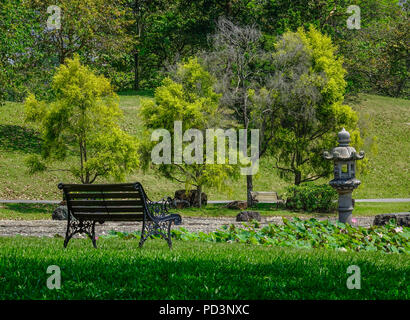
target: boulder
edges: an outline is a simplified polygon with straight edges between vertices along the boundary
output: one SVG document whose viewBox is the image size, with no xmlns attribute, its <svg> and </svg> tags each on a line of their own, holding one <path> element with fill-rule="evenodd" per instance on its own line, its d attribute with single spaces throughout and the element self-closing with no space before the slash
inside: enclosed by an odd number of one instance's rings
<svg viewBox="0 0 410 320">
<path fill-rule="evenodd" d="M 247 221 L 256 220 L 260 222 L 261 220 L 261 216 L 259 212 L 251 211 L 241 211 L 236 217 L 236 221 L 240 222 L 241 221 Z"/>
<path fill-rule="evenodd" d="M 190 198 L 191 206 L 198 207 L 199 207 L 198 194 L 197 190 L 191 190 L 190 193 Z M 201 204 L 203 205 L 207 205 L 207 196 L 203 191 L 201 194 Z"/>
<path fill-rule="evenodd" d="M 174 195 L 174 199 L 179 200 L 184 200 L 189 202 L 190 197 L 189 196 L 190 191 L 182 190 L 177 190 Z"/>
<path fill-rule="evenodd" d="M 189 201 L 185 200 L 180 200 L 174 199 L 173 201 L 175 208 L 179 209 L 188 208 L 191 206 Z"/>
<path fill-rule="evenodd" d="M 245 201 L 234 201 L 229 203 L 225 206 L 229 209 L 244 210 L 248 209 L 247 208 L 247 202 Z"/>
<path fill-rule="evenodd" d="M 52 214 L 52 220 L 67 220 L 68 215 L 68 211 L 67 206 L 61 205 L 55 209 Z"/>
<path fill-rule="evenodd" d="M 177 190 L 175 193 L 174 198 L 175 202 L 182 208 L 188 206 L 186 205 L 188 202 L 189 206 L 191 206 L 198 207 L 199 205 L 197 197 L 198 191 L 196 190 L 188 190 L 190 191 L 182 190 Z M 207 196 L 203 191 L 201 194 L 201 201 L 202 205 L 206 205 L 207 203 Z"/>
<path fill-rule="evenodd" d="M 376 215 L 373 224 L 378 226 L 385 225 L 389 223 L 390 219 L 392 219 L 396 220 L 397 225 L 402 226 L 410 227 L 410 212 L 406 212 L 408 213 L 393 213 Z"/>
</svg>

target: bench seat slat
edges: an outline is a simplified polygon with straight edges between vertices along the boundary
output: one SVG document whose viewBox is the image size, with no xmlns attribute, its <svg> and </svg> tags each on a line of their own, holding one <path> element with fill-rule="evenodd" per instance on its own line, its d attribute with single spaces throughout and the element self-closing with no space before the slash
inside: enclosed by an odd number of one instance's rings
<svg viewBox="0 0 410 320">
<path fill-rule="evenodd" d="M 282 201 L 278 196 L 277 192 L 270 192 L 252 191 L 251 194 L 253 199 L 260 202 L 267 203 L 279 203 Z"/>
<path fill-rule="evenodd" d="M 116 206 L 121 207 L 125 206 L 128 207 L 134 206 L 138 206 L 142 207 L 143 205 L 143 201 L 141 200 L 87 200 L 83 199 L 85 200 L 74 200 L 70 201 L 71 206 L 78 207 L 92 206 L 103 207 L 107 206 L 108 207 Z"/>
<path fill-rule="evenodd" d="M 105 221 L 143 221 L 145 215 L 141 214 L 112 214 L 90 213 L 78 213 L 74 215 L 77 219 L 83 220 L 100 221 L 98 220 Z"/>
<path fill-rule="evenodd" d="M 136 191 L 136 184 L 64 184 L 64 189 L 69 192 L 76 191 L 102 191 L 106 192 L 115 191 Z"/>
<path fill-rule="evenodd" d="M 128 207 L 108 207 L 103 206 L 93 207 L 84 206 L 86 207 L 72 206 L 71 209 L 74 214 L 78 212 L 90 212 L 88 213 L 96 212 L 100 213 L 123 212 L 143 212 L 145 208 L 141 207 L 134 206 Z"/>
<path fill-rule="evenodd" d="M 101 194 L 102 193 L 88 193 L 90 192 L 82 193 L 73 193 L 71 192 L 67 194 L 70 199 L 124 199 L 128 199 L 126 198 L 140 200 L 141 198 L 141 194 L 137 192 L 133 193 L 128 192 L 124 193 L 114 193 L 110 192 Z"/>
</svg>

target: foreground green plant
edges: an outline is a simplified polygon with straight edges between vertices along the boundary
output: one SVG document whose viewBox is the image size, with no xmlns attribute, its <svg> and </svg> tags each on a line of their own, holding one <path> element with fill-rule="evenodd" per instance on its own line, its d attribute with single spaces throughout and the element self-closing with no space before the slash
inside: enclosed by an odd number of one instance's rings
<svg viewBox="0 0 410 320">
<path fill-rule="evenodd" d="M 315 248 L 336 249 L 342 251 L 380 251 L 388 253 L 399 253 L 410 254 L 410 228 L 406 227 L 398 227 L 393 220 L 387 226 L 373 226 L 369 228 L 351 226 L 351 225 L 338 222 L 333 223 L 328 220 L 320 221 L 313 218 L 305 221 L 295 217 L 292 221 L 285 218 L 283 218 L 284 225 L 269 224 L 268 226 L 259 229 L 259 223 L 255 221 L 249 224 L 243 223 L 244 228 L 239 228 L 233 225 L 227 226 L 223 226 L 221 230 L 217 230 L 209 233 L 199 232 L 190 232 L 183 228 L 172 230 L 172 235 L 176 240 L 191 241 L 222 242 L 234 243 L 234 242 L 257 245 L 302 248 L 308 249 Z M 131 239 L 141 237 L 139 232 L 131 233 L 127 233 L 111 231 L 109 235 L 102 237 L 111 238 Z"/>
</svg>

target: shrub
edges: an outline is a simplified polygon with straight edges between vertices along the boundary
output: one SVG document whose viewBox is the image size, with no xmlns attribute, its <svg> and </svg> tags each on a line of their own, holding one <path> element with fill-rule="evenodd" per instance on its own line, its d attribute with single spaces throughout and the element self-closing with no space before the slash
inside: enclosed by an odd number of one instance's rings
<svg viewBox="0 0 410 320">
<path fill-rule="evenodd" d="M 337 192 L 333 188 L 326 184 L 318 185 L 311 183 L 307 183 L 299 185 L 293 185 L 288 187 L 285 195 L 287 208 L 294 210 L 301 210 L 309 212 L 332 212 L 336 209 L 337 205 L 336 201 L 337 199 Z"/>
</svg>

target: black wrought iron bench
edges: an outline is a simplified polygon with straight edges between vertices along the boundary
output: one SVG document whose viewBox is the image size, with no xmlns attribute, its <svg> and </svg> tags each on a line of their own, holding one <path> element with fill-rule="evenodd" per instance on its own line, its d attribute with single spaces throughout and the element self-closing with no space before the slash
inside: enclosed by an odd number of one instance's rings
<svg viewBox="0 0 410 320">
<path fill-rule="evenodd" d="M 103 223 L 106 221 L 142 221 L 142 229 L 139 247 L 142 247 L 146 239 L 153 235 L 160 235 L 167 241 L 170 248 L 172 248 L 171 233 L 170 235 L 172 222 L 179 225 L 182 221 L 180 214 L 171 214 L 167 211 L 171 204 L 170 198 L 155 202 L 151 201 L 147 196 L 141 184 L 138 182 L 134 183 L 122 184 L 66 184 L 60 183 L 57 187 L 63 191 L 68 210 L 68 215 L 66 236 L 64 242 L 65 248 L 72 236 L 78 233 L 84 233 L 88 235 L 92 241 L 94 247 L 96 248 L 95 227 L 96 222 Z"/>
</svg>

